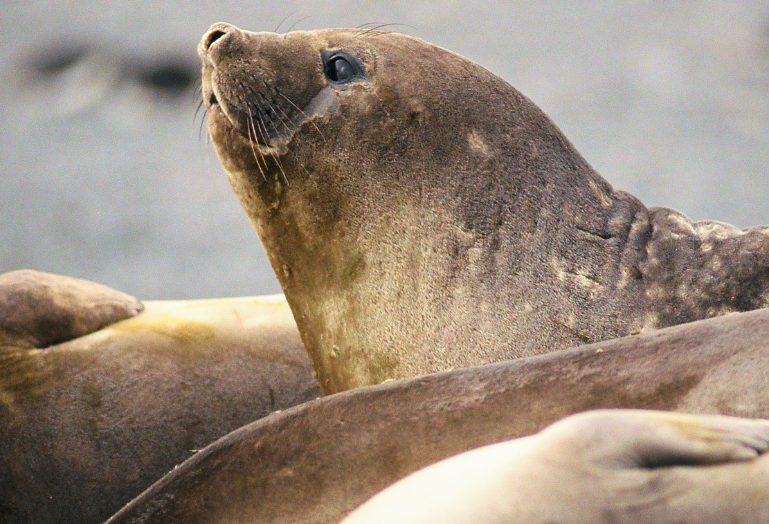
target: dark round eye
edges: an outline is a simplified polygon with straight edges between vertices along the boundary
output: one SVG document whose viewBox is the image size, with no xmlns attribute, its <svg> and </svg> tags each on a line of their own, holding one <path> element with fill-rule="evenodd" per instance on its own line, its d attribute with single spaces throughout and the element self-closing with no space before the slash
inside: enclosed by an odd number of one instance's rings
<svg viewBox="0 0 769 524">
<path fill-rule="evenodd" d="M 342 84 L 350 82 L 362 75 L 362 68 L 356 58 L 343 51 L 338 51 L 334 52 L 323 52 L 324 64 L 324 71 L 329 82 L 336 84 Z"/>
<path fill-rule="evenodd" d="M 334 82 L 345 82 L 351 80 L 355 75 L 354 69 L 351 63 L 346 59 L 340 56 L 331 59 L 326 69 L 326 73 L 330 80 Z"/>
</svg>

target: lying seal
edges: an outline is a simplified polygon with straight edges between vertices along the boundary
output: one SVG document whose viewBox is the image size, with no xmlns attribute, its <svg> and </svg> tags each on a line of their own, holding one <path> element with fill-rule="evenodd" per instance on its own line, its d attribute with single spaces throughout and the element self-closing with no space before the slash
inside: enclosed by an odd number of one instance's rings
<svg viewBox="0 0 769 524">
<path fill-rule="evenodd" d="M 717 222 L 693 222 L 671 209 L 647 209 L 635 197 L 612 188 L 588 164 L 543 112 L 506 82 L 467 59 L 413 37 L 379 30 L 327 30 L 279 34 L 247 32 L 219 22 L 205 34 L 198 48 L 203 65 L 202 82 L 210 135 L 237 195 L 261 239 L 286 296 L 324 391 L 332 392 L 406 376 L 530 355 L 765 306 L 769 297 L 769 236 L 766 228 L 742 230 Z"/>
<path fill-rule="evenodd" d="M 642 408 L 769 418 L 769 310 L 763 310 L 705 320 L 639 335 L 507 362 L 401 380 L 332 395 L 274 414 L 227 435 L 175 469 L 115 515 L 109 524 L 201 524 L 215 522 L 336 523 L 363 502 L 392 483 L 429 464 L 470 449 L 531 434 L 570 414 L 598 408 Z"/>
<path fill-rule="evenodd" d="M 755 459 L 769 449 L 769 422 L 718 416 L 698 416 L 639 410 L 604 410 L 575 415 L 558 422 L 535 435 L 484 447 L 450 458 L 419 471 L 378 494 L 344 520 L 341 524 L 436 524 L 560 523 L 564 524 L 629 522 L 645 524 L 737 522 L 760 524 L 769 521 L 769 454 Z"/>
<path fill-rule="evenodd" d="M 11 297 L 11 304 L 27 305 L 9 317 L 0 317 L 0 333 L 22 333 L 7 326 L 28 326 L 20 347 L 10 346 L 7 334 L 0 352 L 0 522 L 31 524 L 99 524 L 179 463 L 224 434 L 266 415 L 321 395 L 289 309 L 282 296 L 192 301 L 146 302 L 143 312 L 85 335 L 41 349 L 27 349 L 29 339 L 50 340 L 47 326 L 64 337 L 61 320 L 99 317 L 121 303 L 130 314 L 136 301 L 122 301 L 125 295 L 94 284 L 58 276 L 29 273 L 0 276 L 0 297 Z M 82 322 L 62 323 L 71 336 L 89 330 L 72 328 Z M 15 311 L 0 298 L 0 312 Z"/>
</svg>

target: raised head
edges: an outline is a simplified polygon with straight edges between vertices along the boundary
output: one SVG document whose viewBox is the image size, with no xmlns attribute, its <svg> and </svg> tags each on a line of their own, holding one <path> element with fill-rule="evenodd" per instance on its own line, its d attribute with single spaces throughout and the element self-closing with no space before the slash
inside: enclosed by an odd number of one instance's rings
<svg viewBox="0 0 769 524">
<path fill-rule="evenodd" d="M 199 46 L 210 135 L 235 190 L 262 241 L 293 312 L 324 390 L 329 392 L 400 377 L 518 357 L 630 334 L 767 303 L 769 244 L 762 233 L 753 239 L 764 252 L 759 266 L 748 252 L 739 277 L 710 263 L 727 252 L 731 259 L 744 248 L 738 229 L 707 225 L 698 229 L 678 213 L 659 209 L 653 216 L 633 196 L 615 190 L 594 171 L 543 112 L 501 78 L 465 58 L 411 36 L 379 30 L 334 29 L 283 34 L 251 33 L 219 22 L 205 34 Z"/>
</svg>

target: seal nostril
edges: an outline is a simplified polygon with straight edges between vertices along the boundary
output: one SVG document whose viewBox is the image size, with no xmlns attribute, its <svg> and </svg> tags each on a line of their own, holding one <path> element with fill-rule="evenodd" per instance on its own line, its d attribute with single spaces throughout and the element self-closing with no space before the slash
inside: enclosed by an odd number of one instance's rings
<svg viewBox="0 0 769 524">
<path fill-rule="evenodd" d="M 209 50 L 212 45 L 220 38 L 226 34 L 226 32 L 218 29 L 210 32 L 206 38 L 204 46 L 206 50 Z"/>
</svg>

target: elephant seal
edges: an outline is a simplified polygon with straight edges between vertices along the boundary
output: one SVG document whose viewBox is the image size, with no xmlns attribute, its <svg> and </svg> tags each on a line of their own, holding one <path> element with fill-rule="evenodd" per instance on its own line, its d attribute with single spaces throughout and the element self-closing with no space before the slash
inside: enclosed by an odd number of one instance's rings
<svg viewBox="0 0 769 524">
<path fill-rule="evenodd" d="M 273 411 L 284 409 L 321 395 L 289 309 L 282 296 L 189 301 L 145 302 L 143 312 L 90 333 L 43 349 L 3 346 L 0 355 L 0 522 L 12 524 L 99 524 L 178 464 L 218 438 Z M 37 285 L 27 286 L 30 300 L 24 300 L 18 286 L 13 286 L 16 303 L 29 305 L 28 314 L 38 316 L 38 326 L 50 326 L 57 332 L 59 320 L 91 315 L 82 304 L 99 303 L 92 297 L 121 297 L 117 292 L 103 293 L 98 285 L 78 284 L 73 288 L 68 278 L 44 274 Z M 45 284 L 53 295 L 47 298 L 42 290 Z M 71 294 L 64 302 L 61 285 Z M 44 330 L 36 328 L 31 331 L 45 338 Z M 35 303 L 44 305 L 43 310 L 34 310 Z"/>
<path fill-rule="evenodd" d="M 118 321 L 135 315 L 142 310 L 142 304 L 134 298 L 99 284 L 74 278 L 29 270 L 17 270 L 0 275 L 0 347 L 31 348 L 43 348 L 85 335 Z"/>
<path fill-rule="evenodd" d="M 538 434 L 473 450 L 426 467 L 381 492 L 350 515 L 341 524 L 458 524 L 462 523 L 491 524 L 517 523 L 606 524 L 626 522 L 645 524 L 737 522 L 760 524 L 769 521 L 769 455 L 758 456 L 769 450 L 769 422 L 720 416 L 699 416 L 640 410 L 601 410 L 575 415 L 553 424 Z"/>
<path fill-rule="evenodd" d="M 767 305 L 769 294 L 769 236 L 765 227 L 743 230 L 716 222 L 692 222 L 673 209 L 647 208 L 630 194 L 614 189 L 597 174 L 542 111 L 505 81 L 469 60 L 411 36 L 379 30 L 336 29 L 282 34 L 249 32 L 218 22 L 203 37 L 198 48 L 202 63 L 202 89 L 211 139 L 240 201 L 260 238 L 287 298 L 324 392 L 334 392 L 386 380 L 547 352 Z"/>
<path fill-rule="evenodd" d="M 188 524 L 250 522 L 336 524 L 359 505 L 389 485 L 415 471 L 437 461 L 480 446 L 533 434 L 559 419 L 578 412 L 600 408 L 637 408 L 769 418 L 769 309 L 718 317 L 643 334 L 506 362 L 400 380 L 327 396 L 261 419 L 220 439 L 175 469 L 112 517 L 108 524 Z"/>
</svg>

